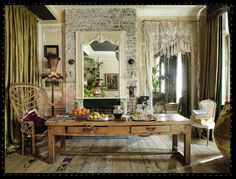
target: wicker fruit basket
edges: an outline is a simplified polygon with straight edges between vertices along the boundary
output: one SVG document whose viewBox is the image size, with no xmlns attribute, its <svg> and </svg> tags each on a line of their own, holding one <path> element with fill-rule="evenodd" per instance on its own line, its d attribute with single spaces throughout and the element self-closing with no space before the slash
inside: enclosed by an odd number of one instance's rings
<svg viewBox="0 0 236 179">
<path fill-rule="evenodd" d="M 90 114 L 84 114 L 78 115 L 80 114 L 75 114 L 73 115 L 77 118 L 76 119 L 80 120 L 81 119 L 86 119 L 87 120 L 88 119 Z"/>
<path fill-rule="evenodd" d="M 90 110 L 85 108 L 80 108 L 82 109 L 76 108 L 78 109 L 74 109 L 73 108 L 72 113 L 76 118 L 77 119 L 88 119 L 90 114 Z"/>
</svg>

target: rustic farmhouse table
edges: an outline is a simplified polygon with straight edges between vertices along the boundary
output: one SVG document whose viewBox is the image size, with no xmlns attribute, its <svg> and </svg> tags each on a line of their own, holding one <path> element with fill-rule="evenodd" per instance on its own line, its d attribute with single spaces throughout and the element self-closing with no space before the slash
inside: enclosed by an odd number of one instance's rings
<svg viewBox="0 0 236 179">
<path fill-rule="evenodd" d="M 154 114 L 156 120 L 144 121 L 134 121 L 130 119 L 126 121 L 120 121 L 116 120 L 108 121 L 97 122 L 84 120 L 78 120 L 72 117 L 67 119 L 55 116 L 47 121 L 46 124 L 48 127 L 48 143 L 49 163 L 54 163 L 56 155 L 55 144 L 55 136 L 60 136 L 61 153 L 65 148 L 65 136 L 138 136 L 161 135 L 172 135 L 172 150 L 169 152 L 165 152 L 165 154 L 170 153 L 180 153 L 183 157 L 186 164 L 190 164 L 191 160 L 190 154 L 191 148 L 191 123 L 190 119 L 184 117 L 178 114 Z M 178 134 L 184 134 L 184 151 L 182 152 L 178 147 Z M 70 151 L 66 153 L 68 154 L 76 155 L 75 151 Z M 144 152 L 140 152 L 141 155 L 144 155 Z M 134 153 L 137 154 L 137 152 Z"/>
</svg>

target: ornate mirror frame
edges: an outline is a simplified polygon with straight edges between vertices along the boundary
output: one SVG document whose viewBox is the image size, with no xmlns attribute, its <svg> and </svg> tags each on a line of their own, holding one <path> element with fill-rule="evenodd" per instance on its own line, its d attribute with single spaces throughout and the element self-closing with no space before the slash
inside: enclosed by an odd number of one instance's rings
<svg viewBox="0 0 236 179">
<path fill-rule="evenodd" d="M 119 52 L 119 82 L 120 86 L 119 90 L 120 90 L 119 98 L 125 98 L 127 93 L 126 84 L 126 74 L 127 70 L 126 57 L 125 48 L 126 50 L 125 43 L 125 31 L 77 31 L 76 34 L 76 101 L 86 98 L 84 96 L 84 87 L 83 83 L 84 79 L 84 65 L 83 61 L 84 59 L 84 55 L 83 50 L 84 46 L 91 44 L 94 41 L 102 42 L 107 41 L 118 46 Z M 92 99 L 105 98 L 118 98 L 116 97 L 95 97 Z"/>
</svg>

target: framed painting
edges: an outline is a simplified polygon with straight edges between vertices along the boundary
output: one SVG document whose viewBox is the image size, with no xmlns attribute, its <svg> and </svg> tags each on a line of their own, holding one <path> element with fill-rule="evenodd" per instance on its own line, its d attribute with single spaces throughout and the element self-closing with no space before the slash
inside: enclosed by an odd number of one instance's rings
<svg viewBox="0 0 236 179">
<path fill-rule="evenodd" d="M 106 74 L 105 75 L 105 85 L 107 90 L 119 90 L 119 74 L 117 73 L 108 73 Z"/>
<path fill-rule="evenodd" d="M 59 56 L 59 49 L 58 45 L 45 45 L 44 48 L 44 57 L 46 57 L 50 54 L 56 54 L 54 55 Z"/>
</svg>

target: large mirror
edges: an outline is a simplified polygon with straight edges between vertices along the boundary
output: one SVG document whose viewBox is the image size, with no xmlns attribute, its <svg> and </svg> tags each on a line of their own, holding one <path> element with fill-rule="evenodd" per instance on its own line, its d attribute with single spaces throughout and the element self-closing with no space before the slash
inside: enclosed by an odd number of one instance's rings
<svg viewBox="0 0 236 179">
<path fill-rule="evenodd" d="M 119 70 L 120 66 L 119 59 L 119 46 L 108 41 L 100 42 L 96 40 L 89 44 L 84 46 L 83 50 L 84 60 L 84 97 L 119 97 L 120 93 L 119 92 L 119 81 L 120 83 Z"/>
<path fill-rule="evenodd" d="M 92 31 L 90 32 L 77 32 L 76 35 L 76 98 L 82 99 L 87 98 L 120 98 L 125 97 L 126 91 L 125 85 L 126 63 L 124 63 L 125 56 L 124 43 L 124 31 L 104 31 L 96 32 Z"/>
</svg>

